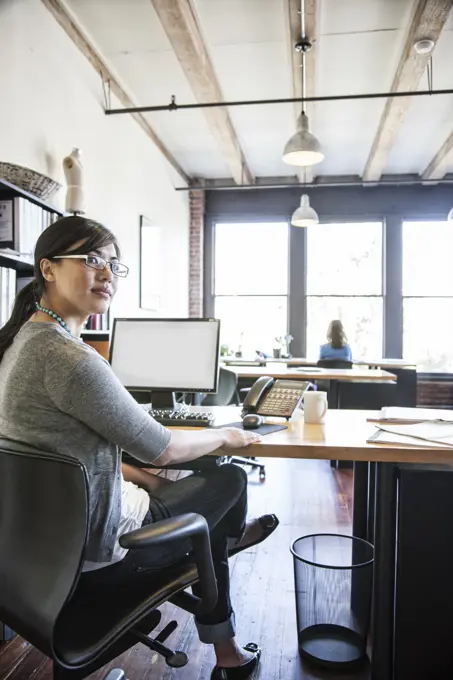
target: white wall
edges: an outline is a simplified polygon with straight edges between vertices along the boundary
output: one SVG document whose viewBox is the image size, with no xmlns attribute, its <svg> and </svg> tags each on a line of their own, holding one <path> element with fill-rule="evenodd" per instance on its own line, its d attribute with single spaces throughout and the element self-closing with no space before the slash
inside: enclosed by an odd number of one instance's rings
<svg viewBox="0 0 453 680">
<path fill-rule="evenodd" d="M 163 226 L 163 256 L 162 316 L 186 316 L 188 309 L 188 231 L 189 219 L 188 198 L 185 192 L 175 192 L 173 187 L 182 182 L 151 141 L 129 116 L 108 117 L 104 115 L 101 81 L 95 71 L 62 30 L 40 0 L 0 0 L 0 160 L 21 164 L 51 176 L 64 184 L 62 160 L 75 146 L 82 149 L 86 183 L 86 203 L 87 215 L 102 222 L 116 234 L 122 247 L 122 260 L 132 268 L 129 277 L 121 283 L 112 311 L 115 316 L 150 316 L 154 314 L 139 309 L 139 215 L 144 214 L 154 223 Z M 65 190 L 64 186 L 51 200 L 60 207 L 64 207 Z M 112 106 L 118 106 L 116 100 L 112 98 Z"/>
</svg>

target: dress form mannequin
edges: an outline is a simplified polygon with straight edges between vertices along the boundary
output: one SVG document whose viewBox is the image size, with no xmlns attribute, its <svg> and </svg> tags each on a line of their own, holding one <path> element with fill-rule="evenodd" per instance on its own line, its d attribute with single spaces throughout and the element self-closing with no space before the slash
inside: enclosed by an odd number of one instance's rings
<svg viewBox="0 0 453 680">
<path fill-rule="evenodd" d="M 83 168 L 81 161 L 81 150 L 75 147 L 70 154 L 63 159 L 63 167 L 67 186 L 66 203 L 65 208 L 68 213 L 81 214 L 85 214 L 84 201 Z"/>
</svg>

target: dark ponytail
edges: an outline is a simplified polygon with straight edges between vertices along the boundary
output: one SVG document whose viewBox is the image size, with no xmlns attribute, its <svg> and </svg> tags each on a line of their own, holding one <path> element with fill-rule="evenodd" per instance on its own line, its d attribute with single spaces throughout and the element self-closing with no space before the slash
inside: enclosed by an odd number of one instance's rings
<svg viewBox="0 0 453 680">
<path fill-rule="evenodd" d="M 93 220 L 82 217 L 74 216 L 60 219 L 47 228 L 39 237 L 35 247 L 34 266 L 34 279 L 21 290 L 16 297 L 11 317 L 8 321 L 0 330 L 0 361 L 20 329 L 30 318 L 36 310 L 36 302 L 39 302 L 46 288 L 46 282 L 41 272 L 40 264 L 42 259 L 51 259 L 69 252 L 73 254 L 84 254 L 108 245 L 113 244 L 119 258 L 119 248 L 115 237 L 108 229 Z M 75 244 L 81 244 L 75 248 Z"/>
<path fill-rule="evenodd" d="M 6 324 L 0 329 L 0 361 L 6 350 L 11 344 L 15 336 L 22 326 L 32 315 L 36 310 L 35 304 L 36 300 L 36 280 L 29 283 L 20 291 L 16 297 L 12 313 L 10 318 Z"/>
</svg>

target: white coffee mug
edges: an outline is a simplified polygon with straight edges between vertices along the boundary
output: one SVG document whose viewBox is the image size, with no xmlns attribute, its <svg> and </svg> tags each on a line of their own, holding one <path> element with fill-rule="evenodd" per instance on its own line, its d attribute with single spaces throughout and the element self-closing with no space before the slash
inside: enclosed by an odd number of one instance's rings
<svg viewBox="0 0 453 680">
<path fill-rule="evenodd" d="M 325 417 L 328 409 L 327 392 L 321 391 L 309 391 L 304 394 L 303 404 L 304 412 L 304 419 L 305 423 L 317 424 L 321 424 L 325 422 Z"/>
</svg>

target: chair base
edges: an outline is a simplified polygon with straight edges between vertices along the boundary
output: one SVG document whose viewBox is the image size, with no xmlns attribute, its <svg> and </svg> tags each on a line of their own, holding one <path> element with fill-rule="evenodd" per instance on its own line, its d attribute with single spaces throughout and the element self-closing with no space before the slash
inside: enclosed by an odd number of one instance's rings
<svg viewBox="0 0 453 680">
<path fill-rule="evenodd" d="M 119 669 L 114 669 L 109 672 L 107 676 L 105 676 L 104 680 L 125 680 L 125 676 L 124 671 L 123 671 Z"/>
<path fill-rule="evenodd" d="M 181 651 L 174 651 L 162 644 L 177 627 L 177 623 L 172 621 L 157 635 L 155 639 L 148 637 L 148 633 L 152 631 L 158 624 L 160 620 L 160 612 L 156 610 L 139 623 L 137 627 L 133 628 L 116 643 L 110 647 L 109 651 L 96 661 L 80 669 L 67 669 L 54 662 L 53 667 L 53 680 L 83 680 L 91 674 L 127 650 L 139 641 L 146 646 L 164 657 L 168 666 L 178 668 L 185 666 L 188 661 L 187 655 Z M 114 669 L 106 676 L 105 680 L 124 680 L 125 674 L 119 669 Z"/>
<path fill-rule="evenodd" d="M 166 664 L 172 668 L 179 668 L 185 666 L 188 662 L 188 657 L 183 651 L 174 651 L 163 645 L 162 642 L 176 629 L 177 624 L 174 620 L 167 625 L 155 639 L 150 638 L 147 636 L 134 629 L 131 632 L 136 636 L 139 641 L 150 649 L 156 652 L 165 658 Z"/>
</svg>

